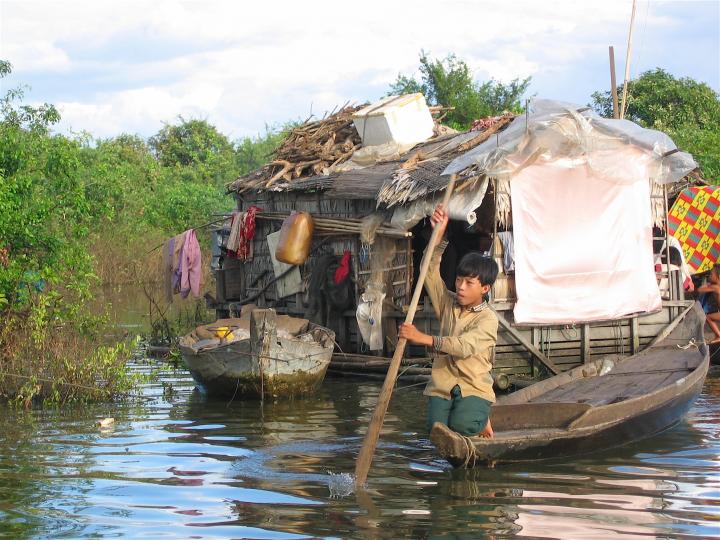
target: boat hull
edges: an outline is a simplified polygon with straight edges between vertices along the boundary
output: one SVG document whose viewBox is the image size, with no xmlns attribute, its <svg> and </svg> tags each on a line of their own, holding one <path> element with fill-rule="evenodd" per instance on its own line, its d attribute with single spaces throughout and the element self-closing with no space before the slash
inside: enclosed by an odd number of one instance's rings
<svg viewBox="0 0 720 540">
<path fill-rule="evenodd" d="M 181 342 L 180 349 L 187 367 L 200 389 L 209 395 L 224 397 L 253 398 L 267 397 L 278 398 L 300 396 L 314 392 L 323 381 L 332 356 L 333 348 L 319 343 L 304 342 L 294 339 L 278 338 L 271 345 L 267 353 L 261 357 L 254 351 L 250 340 L 237 341 L 214 349 L 198 352 Z"/>
<path fill-rule="evenodd" d="M 691 309 L 686 322 L 664 342 L 636 356 L 619 360 L 614 376 L 603 378 L 602 361 L 564 373 L 509 396 L 493 407 L 492 420 L 499 428 L 494 439 L 464 438 L 442 426 L 434 426 L 431 438 L 442 455 L 454 466 L 494 465 L 498 463 L 530 461 L 568 457 L 616 447 L 654 435 L 675 425 L 684 417 L 700 393 L 709 367 L 708 347 L 703 343 L 684 349 L 677 347 L 702 334 L 703 314 Z M 608 389 L 607 404 L 589 404 L 583 399 L 552 402 L 543 396 L 567 396 L 573 385 L 585 385 L 581 390 L 589 388 L 589 382 L 599 389 L 604 385 L 609 389 L 615 387 L 615 394 Z M 662 378 L 664 382 L 646 395 L 624 397 L 625 392 L 631 393 L 636 381 L 648 380 L 652 377 Z M 618 380 L 626 376 L 632 381 L 621 390 Z M 634 371 L 636 365 L 646 366 L 645 370 Z"/>
<path fill-rule="evenodd" d="M 541 436 L 501 443 L 476 445 L 476 451 L 470 458 L 466 455 L 454 456 L 449 453 L 445 456 L 452 465 L 458 467 L 463 466 L 472 467 L 480 465 L 493 466 L 500 463 L 507 463 L 546 460 L 581 455 L 617 447 L 655 435 L 679 423 L 689 410 L 701 391 L 704 379 L 700 379 L 697 383 L 678 396 L 657 407 L 627 419 L 598 427 L 568 433 L 549 438 Z"/>
</svg>

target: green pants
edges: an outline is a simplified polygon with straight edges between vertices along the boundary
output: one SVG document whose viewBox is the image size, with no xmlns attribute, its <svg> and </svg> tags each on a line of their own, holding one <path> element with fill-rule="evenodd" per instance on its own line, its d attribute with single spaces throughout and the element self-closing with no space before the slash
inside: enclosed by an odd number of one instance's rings
<svg viewBox="0 0 720 540">
<path fill-rule="evenodd" d="M 446 425 L 451 429 L 463 435 L 470 436 L 479 434 L 486 426 L 489 416 L 492 402 L 476 396 L 462 397 L 460 388 L 457 384 L 451 391 L 451 399 L 446 399 L 434 396 L 430 397 L 428 413 L 428 432 L 436 421 Z"/>
</svg>

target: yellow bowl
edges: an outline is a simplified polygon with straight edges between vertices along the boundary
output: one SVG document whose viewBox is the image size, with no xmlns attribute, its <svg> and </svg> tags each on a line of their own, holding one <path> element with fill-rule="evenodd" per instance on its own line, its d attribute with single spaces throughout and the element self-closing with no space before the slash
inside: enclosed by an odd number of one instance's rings
<svg viewBox="0 0 720 540">
<path fill-rule="evenodd" d="M 226 337 L 230 332 L 230 328 L 225 326 L 221 327 L 216 327 L 215 332 L 216 337 L 221 338 L 221 339 Z"/>
</svg>

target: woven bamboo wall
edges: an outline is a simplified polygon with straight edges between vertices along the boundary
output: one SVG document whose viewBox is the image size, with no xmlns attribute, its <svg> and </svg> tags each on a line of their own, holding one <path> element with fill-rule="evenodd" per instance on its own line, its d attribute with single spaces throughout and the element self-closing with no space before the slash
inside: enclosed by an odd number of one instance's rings
<svg viewBox="0 0 720 540">
<path fill-rule="evenodd" d="M 376 201 L 364 199 L 328 199 L 320 193 L 277 192 L 245 196 L 238 200 L 238 209 L 244 211 L 254 204 L 266 212 L 275 212 L 289 215 L 293 211 L 305 211 L 316 217 L 337 218 L 361 218 L 374 212 Z M 226 282 L 242 281 L 243 297 L 258 293 L 274 276 L 266 236 L 281 229 L 281 223 L 277 221 L 258 219 L 253 244 L 253 259 L 245 264 L 228 258 L 224 265 Z M 377 255 L 378 242 L 369 246 L 362 246 L 358 235 L 336 237 L 323 241 L 324 236 L 316 235 L 311 246 L 316 248 L 319 243 L 324 243 L 300 268 L 305 283 L 309 278 L 319 254 L 331 252 L 341 256 L 346 249 L 351 252 L 356 298 L 361 294 L 370 278 L 372 261 Z M 412 271 L 412 255 L 410 242 L 406 239 L 383 240 L 393 243 L 395 254 L 385 266 L 388 270 L 384 273 L 383 280 L 392 291 L 391 295 L 398 308 L 409 300 Z M 297 296 L 278 299 L 275 286 L 270 286 L 257 303 L 286 309 L 292 313 L 300 314 L 304 312 L 303 298 Z M 226 299 L 229 301 L 241 298 Z"/>
</svg>

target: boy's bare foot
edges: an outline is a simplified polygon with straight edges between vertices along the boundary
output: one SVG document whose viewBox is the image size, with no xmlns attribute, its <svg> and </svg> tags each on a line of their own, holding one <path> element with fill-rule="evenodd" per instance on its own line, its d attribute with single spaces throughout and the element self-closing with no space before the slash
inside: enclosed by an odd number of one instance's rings
<svg viewBox="0 0 720 540">
<path fill-rule="evenodd" d="M 720 337 L 717 337 L 713 339 L 707 344 L 716 344 L 720 343 Z"/>
<path fill-rule="evenodd" d="M 488 419 L 487 423 L 484 429 L 478 435 L 479 437 L 486 438 L 493 438 L 494 434 L 494 432 L 491 425 L 490 419 Z"/>
</svg>

